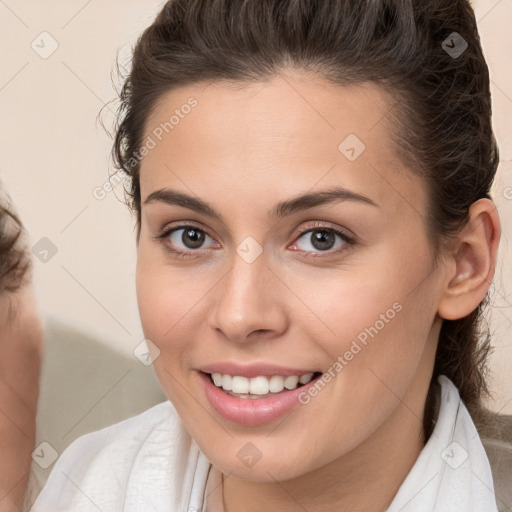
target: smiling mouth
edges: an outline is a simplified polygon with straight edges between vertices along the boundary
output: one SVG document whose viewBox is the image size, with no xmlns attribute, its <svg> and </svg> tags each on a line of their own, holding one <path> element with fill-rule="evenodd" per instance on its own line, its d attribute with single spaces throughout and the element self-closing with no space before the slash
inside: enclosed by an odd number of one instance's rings
<svg viewBox="0 0 512 512">
<path fill-rule="evenodd" d="M 205 373 L 209 378 L 212 384 L 228 395 L 238 398 L 249 399 L 261 399 L 283 394 L 301 387 L 307 384 L 321 375 L 321 372 L 311 372 L 303 375 L 282 376 L 276 375 L 269 377 L 261 376 L 250 378 L 239 376 L 234 376 L 217 373 Z"/>
</svg>

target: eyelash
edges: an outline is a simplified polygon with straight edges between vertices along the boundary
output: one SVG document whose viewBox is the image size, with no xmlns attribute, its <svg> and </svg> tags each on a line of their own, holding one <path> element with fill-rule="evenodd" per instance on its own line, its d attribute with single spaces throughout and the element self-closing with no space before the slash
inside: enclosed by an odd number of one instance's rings
<svg viewBox="0 0 512 512">
<path fill-rule="evenodd" d="M 355 238 L 333 227 L 318 223 L 314 223 L 295 235 L 294 240 L 298 240 L 308 233 L 316 231 L 326 231 L 334 233 L 342 239 L 345 244 L 342 248 L 332 251 L 321 251 L 313 254 L 317 254 L 317 255 L 309 255 L 308 251 L 297 250 L 300 252 L 306 252 L 309 258 L 325 257 L 318 254 L 325 254 L 329 256 L 340 253 L 357 244 Z M 181 229 L 191 228 L 201 232 L 213 239 L 213 238 L 205 229 L 193 224 L 182 224 L 184 225 L 174 226 L 168 229 L 165 229 L 155 237 L 155 240 L 164 244 L 165 250 L 171 253 L 176 257 L 180 259 L 195 257 L 195 253 L 202 252 L 199 250 L 195 250 L 183 251 L 172 248 L 164 242 L 172 233 Z"/>
</svg>

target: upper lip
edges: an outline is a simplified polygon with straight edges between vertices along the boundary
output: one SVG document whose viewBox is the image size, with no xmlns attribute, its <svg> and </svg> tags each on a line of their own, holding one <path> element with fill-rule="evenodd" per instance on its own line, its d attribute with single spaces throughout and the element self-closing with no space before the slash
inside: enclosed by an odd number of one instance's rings
<svg viewBox="0 0 512 512">
<path fill-rule="evenodd" d="M 199 368 L 200 371 L 211 374 L 216 373 L 225 374 L 233 376 L 243 376 L 249 378 L 260 376 L 269 376 L 279 375 L 284 376 L 295 375 L 300 376 L 309 373 L 314 373 L 318 371 L 313 369 L 295 368 L 286 367 L 264 362 L 247 364 L 243 364 L 226 361 L 224 362 L 212 363 Z"/>
</svg>

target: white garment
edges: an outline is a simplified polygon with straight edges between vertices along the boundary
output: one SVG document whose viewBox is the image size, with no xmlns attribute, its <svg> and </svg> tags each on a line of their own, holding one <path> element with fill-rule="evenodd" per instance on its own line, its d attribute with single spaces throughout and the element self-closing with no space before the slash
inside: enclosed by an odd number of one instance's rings
<svg viewBox="0 0 512 512">
<path fill-rule="evenodd" d="M 151 408 L 141 414 L 78 438 L 65 450 L 55 464 L 47 482 L 30 511 L 33 512 L 223 512 L 222 501 L 215 503 L 215 509 L 207 508 L 207 486 L 209 491 L 221 482 L 220 473 L 206 458 L 193 439 L 189 436 L 171 403 L 166 401 Z M 389 512 L 498 512 L 495 498 L 490 464 L 474 424 L 453 383 L 446 376 L 440 376 L 441 398 L 439 417 L 432 434 L 388 509 Z"/>
</svg>

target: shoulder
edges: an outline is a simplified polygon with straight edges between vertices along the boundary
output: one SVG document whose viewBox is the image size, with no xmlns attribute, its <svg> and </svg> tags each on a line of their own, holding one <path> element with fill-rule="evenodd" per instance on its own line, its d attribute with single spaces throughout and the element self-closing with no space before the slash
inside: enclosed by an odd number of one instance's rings
<svg viewBox="0 0 512 512">
<path fill-rule="evenodd" d="M 504 415 L 489 409 L 482 405 L 472 410 L 471 415 L 489 462 L 492 474 L 497 505 L 500 512 L 512 512 L 512 415 Z"/>
<path fill-rule="evenodd" d="M 171 474 L 180 474 L 186 466 L 190 442 L 190 438 L 172 404 L 168 400 L 154 406 L 140 414 L 94 432 L 81 436 L 71 443 L 58 458 L 46 484 L 33 505 L 30 512 L 41 512 L 65 510 L 84 511 L 95 510 L 93 504 L 103 503 L 102 511 L 121 510 L 126 496 L 135 493 L 139 500 L 146 500 L 144 493 L 149 493 L 142 484 L 144 480 L 150 480 L 153 484 L 148 500 L 159 500 L 164 494 L 167 498 L 178 490 L 181 482 L 172 479 Z"/>
<path fill-rule="evenodd" d="M 453 405 L 460 403 L 461 407 L 457 407 L 457 415 L 462 414 L 466 418 L 465 425 L 470 426 L 469 436 L 463 444 L 468 451 L 471 446 L 478 449 L 473 458 L 473 462 L 477 460 L 479 450 L 491 476 L 495 500 L 499 512 L 512 512 L 512 415 L 503 415 L 486 408 L 481 403 L 468 409 L 460 397 L 458 389 L 446 376 L 441 375 L 437 378 L 441 385 L 445 404 L 450 403 L 454 411 Z"/>
<path fill-rule="evenodd" d="M 71 461 L 83 466 L 85 462 L 89 462 L 101 456 L 112 455 L 121 450 L 126 454 L 137 451 L 147 438 L 157 435 L 162 428 L 167 429 L 172 425 L 177 426 L 179 421 L 172 405 L 168 400 L 156 405 L 137 415 L 96 431 L 84 435 L 76 439 L 67 447 L 58 460 L 60 465 Z"/>
<path fill-rule="evenodd" d="M 480 434 L 483 446 L 487 454 L 492 471 L 497 502 L 500 511 L 512 511 L 512 416 L 495 413 L 487 412 L 485 424 L 480 425 Z"/>
</svg>

